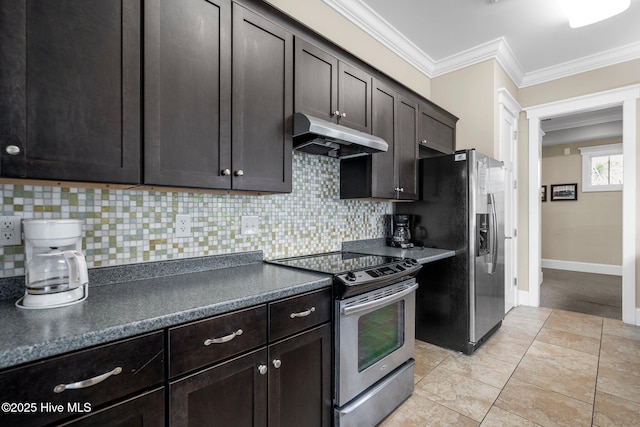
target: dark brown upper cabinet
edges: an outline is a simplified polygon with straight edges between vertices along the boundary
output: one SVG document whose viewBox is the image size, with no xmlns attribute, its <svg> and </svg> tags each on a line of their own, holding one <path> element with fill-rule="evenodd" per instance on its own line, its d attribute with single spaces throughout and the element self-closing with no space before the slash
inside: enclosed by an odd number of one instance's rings
<svg viewBox="0 0 640 427">
<path fill-rule="evenodd" d="M 293 35 L 283 28 L 234 3 L 233 8 L 233 25 L 232 142 L 232 160 L 233 188 L 239 190 L 282 192 L 292 192 L 292 125 L 291 120 L 293 112 Z"/>
<path fill-rule="evenodd" d="M 229 0 L 192 0 L 184 1 L 146 0 L 144 12 L 145 31 L 144 46 L 145 69 L 144 74 L 145 163 L 144 184 L 207 188 L 228 189 L 232 188 L 231 163 L 231 4 Z"/>
<path fill-rule="evenodd" d="M 418 109 L 419 113 L 418 128 L 418 138 L 420 149 L 429 152 L 433 150 L 436 152 L 450 154 L 455 152 L 455 129 L 458 118 L 451 114 L 432 104 L 421 102 Z"/>
<path fill-rule="evenodd" d="M 398 193 L 397 198 L 403 200 L 418 200 L 417 177 L 417 169 L 418 147 L 417 141 L 418 119 L 418 104 L 414 99 L 398 94 L 397 140 L 395 152 L 396 154 L 396 160 L 394 164 L 396 172 Z"/>
<path fill-rule="evenodd" d="M 330 120 L 360 131 L 371 133 L 371 104 L 372 78 L 369 74 L 342 61 L 330 54 L 300 38 L 296 38 L 295 45 L 295 111 L 305 113 L 326 120 Z"/>
<path fill-rule="evenodd" d="M 291 34 L 280 27 L 238 5 L 231 5 L 230 0 L 190 0 L 186 2 L 151 0 L 145 8 L 145 184 L 272 192 L 291 192 L 292 147 L 291 132 L 293 69 L 293 42 Z"/>
<path fill-rule="evenodd" d="M 417 200 L 416 181 L 416 170 L 417 148 L 416 132 L 417 126 L 417 105 L 415 101 L 401 95 L 378 80 L 374 80 L 373 87 L 372 107 L 373 117 L 373 134 L 384 139 L 389 145 L 388 152 L 341 160 L 340 191 L 341 198 L 372 198 L 402 200 Z"/>
<path fill-rule="evenodd" d="M 0 3 L 0 175 L 5 177 L 136 184 L 140 182 L 140 147 L 141 143 L 140 96 L 141 51 L 140 46 L 141 1 L 96 0 L 89 2 L 62 0 L 52 2 L 8 0 Z"/>
</svg>

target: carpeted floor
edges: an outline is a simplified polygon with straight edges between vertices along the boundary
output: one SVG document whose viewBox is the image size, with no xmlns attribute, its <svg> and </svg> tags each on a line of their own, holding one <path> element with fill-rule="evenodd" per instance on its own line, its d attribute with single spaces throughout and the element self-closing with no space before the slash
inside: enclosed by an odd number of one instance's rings
<svg viewBox="0 0 640 427">
<path fill-rule="evenodd" d="M 621 320 L 622 316 L 622 277 L 551 269 L 543 269 L 543 282 L 541 286 L 540 305 L 548 308 L 559 309 Z"/>
</svg>

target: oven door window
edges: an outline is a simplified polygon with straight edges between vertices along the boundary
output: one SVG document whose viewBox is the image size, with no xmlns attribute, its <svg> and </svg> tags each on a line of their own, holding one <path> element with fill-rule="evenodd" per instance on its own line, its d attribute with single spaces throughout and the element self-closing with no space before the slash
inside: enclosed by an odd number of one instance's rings
<svg viewBox="0 0 640 427">
<path fill-rule="evenodd" d="M 358 371 L 361 372 L 401 347 L 404 343 L 404 299 L 397 302 L 383 307 L 364 315 L 360 316 L 358 320 Z"/>
</svg>

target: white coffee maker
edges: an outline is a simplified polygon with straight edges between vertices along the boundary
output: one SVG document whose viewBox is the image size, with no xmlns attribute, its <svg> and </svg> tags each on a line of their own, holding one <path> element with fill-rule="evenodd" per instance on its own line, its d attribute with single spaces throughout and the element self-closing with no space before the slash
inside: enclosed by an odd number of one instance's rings
<svg viewBox="0 0 640 427">
<path fill-rule="evenodd" d="M 85 258 L 81 251 L 82 245 L 82 221 L 73 219 L 50 219 L 46 220 L 23 220 L 25 243 L 26 267 L 25 281 L 26 285 L 25 295 L 16 302 L 16 306 L 27 309 L 40 309 L 66 306 L 80 302 L 86 299 L 88 295 L 88 273 Z"/>
</svg>

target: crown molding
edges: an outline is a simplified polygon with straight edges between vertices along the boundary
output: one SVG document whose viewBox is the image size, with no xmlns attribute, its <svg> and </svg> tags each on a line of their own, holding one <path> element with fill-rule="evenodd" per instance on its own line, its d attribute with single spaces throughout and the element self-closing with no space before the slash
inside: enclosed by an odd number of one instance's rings
<svg viewBox="0 0 640 427">
<path fill-rule="evenodd" d="M 520 88 L 526 87 L 593 70 L 633 60 L 640 58 L 640 42 L 637 42 L 607 51 L 564 63 L 554 66 L 527 73 L 519 85 Z"/>
<path fill-rule="evenodd" d="M 494 59 L 499 63 L 512 80 L 516 83 L 523 79 L 524 75 L 522 71 L 522 67 L 504 38 L 499 38 L 453 55 L 435 62 L 434 71 L 430 77 L 433 78 L 489 60 Z"/>
<path fill-rule="evenodd" d="M 433 78 L 474 65 L 481 62 L 492 59 L 496 60 L 518 88 L 527 87 L 616 64 L 640 58 L 640 42 L 554 66 L 526 73 L 505 39 L 501 38 L 490 41 L 442 59 L 436 62 L 361 0 L 322 0 L 327 5 L 389 49 L 429 78 Z"/>
<path fill-rule="evenodd" d="M 425 75 L 430 78 L 434 71 L 434 62 L 430 57 L 384 19 L 364 3 L 358 0 L 322 0 L 329 6 L 352 23 L 364 31 Z"/>
</svg>

